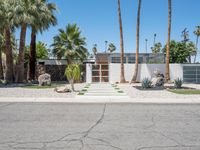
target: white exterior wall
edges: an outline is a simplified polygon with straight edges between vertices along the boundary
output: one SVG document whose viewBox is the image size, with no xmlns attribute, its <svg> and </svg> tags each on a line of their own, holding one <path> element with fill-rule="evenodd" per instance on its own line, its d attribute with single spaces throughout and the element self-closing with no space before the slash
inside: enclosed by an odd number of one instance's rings
<svg viewBox="0 0 200 150">
<path fill-rule="evenodd" d="M 86 64 L 86 82 L 88 83 L 92 83 L 92 65 L 90 64 Z"/>
<path fill-rule="evenodd" d="M 140 81 L 142 81 L 145 77 L 150 78 L 152 78 L 153 72 L 156 70 L 158 70 L 165 75 L 165 64 L 140 64 L 139 67 L 138 76 L 137 80 Z M 120 82 L 120 64 L 110 64 L 109 67 L 109 79 L 110 83 Z M 171 80 L 173 80 L 177 78 L 182 78 L 183 80 L 183 65 L 181 64 L 170 64 L 170 74 Z M 134 69 L 134 64 L 124 64 L 125 72 L 125 78 L 127 81 L 131 81 L 133 75 Z"/>
<path fill-rule="evenodd" d="M 165 75 L 165 64 L 140 64 L 139 67 L 138 75 L 138 79 L 137 80 L 141 82 L 145 77 L 150 78 L 152 78 L 153 72 L 156 70 L 158 70 Z M 200 64 L 170 64 L 170 76 L 172 81 L 176 79 L 176 78 L 180 78 L 183 79 L 183 66 L 200 66 Z M 111 63 L 110 65 L 109 63 L 109 82 L 111 83 L 115 83 L 120 81 L 120 64 Z M 125 78 L 127 81 L 131 81 L 133 75 L 134 69 L 134 64 L 124 64 L 125 74 Z M 86 67 L 86 82 L 88 83 L 92 83 L 92 66 L 91 64 L 87 64 Z"/>
</svg>

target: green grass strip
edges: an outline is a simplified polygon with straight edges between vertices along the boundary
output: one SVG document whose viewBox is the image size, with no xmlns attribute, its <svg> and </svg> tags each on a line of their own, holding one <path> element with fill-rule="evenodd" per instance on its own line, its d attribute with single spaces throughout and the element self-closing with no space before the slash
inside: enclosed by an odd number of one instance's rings
<svg viewBox="0 0 200 150">
<path fill-rule="evenodd" d="M 167 91 L 178 94 L 191 95 L 196 95 L 200 94 L 200 90 L 193 90 L 179 89 L 181 90 L 175 89 L 171 89 Z"/>
</svg>

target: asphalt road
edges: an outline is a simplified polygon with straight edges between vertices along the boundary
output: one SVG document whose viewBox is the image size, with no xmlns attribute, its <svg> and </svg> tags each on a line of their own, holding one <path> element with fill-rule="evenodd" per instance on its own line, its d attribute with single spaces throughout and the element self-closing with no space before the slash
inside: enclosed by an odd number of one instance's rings
<svg viewBox="0 0 200 150">
<path fill-rule="evenodd" d="M 157 105 L 151 104 L 147 105 L 137 104 L 77 104 L 55 103 L 0 103 L 0 150 L 200 150 L 200 105 Z"/>
</svg>

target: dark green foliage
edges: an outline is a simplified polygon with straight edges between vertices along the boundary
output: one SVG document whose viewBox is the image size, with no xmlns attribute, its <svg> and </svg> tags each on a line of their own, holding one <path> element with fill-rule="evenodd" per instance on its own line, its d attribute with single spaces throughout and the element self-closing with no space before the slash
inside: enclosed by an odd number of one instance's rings
<svg viewBox="0 0 200 150">
<path fill-rule="evenodd" d="M 195 55 L 196 51 L 195 44 L 192 42 L 186 42 L 188 43 L 182 42 L 177 42 L 173 40 L 172 42 L 171 40 L 170 47 L 170 63 L 188 63 L 189 61 L 189 57 Z M 164 54 L 166 51 L 166 45 L 163 49 Z"/>
<path fill-rule="evenodd" d="M 157 54 L 161 52 L 162 48 L 162 44 L 159 42 L 160 43 L 155 43 L 154 47 L 151 47 L 152 52 L 153 54 Z"/>
</svg>

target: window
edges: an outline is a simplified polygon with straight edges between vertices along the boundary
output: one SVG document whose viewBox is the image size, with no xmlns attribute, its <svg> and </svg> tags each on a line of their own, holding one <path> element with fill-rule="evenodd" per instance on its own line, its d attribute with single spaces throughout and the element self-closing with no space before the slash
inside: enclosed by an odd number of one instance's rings
<svg viewBox="0 0 200 150">
<path fill-rule="evenodd" d="M 121 63 L 120 58 L 121 57 L 111 57 L 111 63 Z M 126 63 L 126 57 L 124 57 L 124 63 Z"/>
<path fill-rule="evenodd" d="M 128 63 L 132 64 L 135 63 L 135 57 L 129 57 L 128 59 Z M 139 57 L 139 63 L 142 63 L 143 61 L 143 57 Z"/>
<path fill-rule="evenodd" d="M 130 63 L 135 63 L 135 57 L 129 57 L 128 59 L 128 63 L 129 63 L 132 64 Z"/>
</svg>

